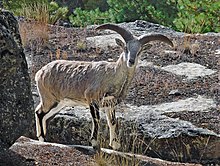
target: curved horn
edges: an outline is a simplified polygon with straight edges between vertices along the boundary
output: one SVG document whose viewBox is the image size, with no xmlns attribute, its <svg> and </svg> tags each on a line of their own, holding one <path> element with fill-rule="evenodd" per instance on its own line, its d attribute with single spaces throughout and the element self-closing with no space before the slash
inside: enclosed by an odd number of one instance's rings
<svg viewBox="0 0 220 166">
<path fill-rule="evenodd" d="M 98 26 L 96 29 L 96 30 L 101 29 L 107 29 L 112 30 L 118 33 L 122 36 L 125 41 L 126 42 L 130 40 L 133 40 L 134 38 L 130 31 L 127 30 L 117 25 L 113 24 L 105 24 Z"/>
<path fill-rule="evenodd" d="M 168 44 L 173 47 L 174 46 L 172 41 L 170 39 L 163 35 L 159 34 L 149 34 L 151 35 L 146 35 L 140 36 L 138 40 L 139 40 L 142 45 L 143 45 L 151 41 L 155 41 L 156 40 L 164 42 Z"/>
</svg>

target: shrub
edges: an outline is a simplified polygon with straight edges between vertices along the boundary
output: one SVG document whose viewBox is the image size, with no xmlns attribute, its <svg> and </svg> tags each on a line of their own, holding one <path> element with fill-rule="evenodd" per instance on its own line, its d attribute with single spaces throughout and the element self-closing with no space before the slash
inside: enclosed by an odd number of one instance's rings
<svg viewBox="0 0 220 166">
<path fill-rule="evenodd" d="M 40 14 L 41 16 L 46 15 L 45 18 L 47 15 L 47 0 L 33 0 L 3 0 L 3 4 L 4 8 L 5 8 L 11 11 L 17 16 L 24 16 L 28 18 L 34 18 L 39 19 Z"/>
<path fill-rule="evenodd" d="M 34 19 L 35 21 L 47 23 L 52 24 L 56 23 L 57 21 L 61 19 L 65 19 L 68 11 L 67 7 L 59 7 L 57 3 L 55 2 L 50 2 L 49 4 L 48 0 L 10 0 L 4 0 L 3 3 L 4 7 L 9 10 L 13 12 L 15 15 L 19 16 L 23 16 L 29 19 Z"/>
<path fill-rule="evenodd" d="M 94 10 L 86 11 L 88 10 L 83 10 L 80 8 L 76 8 L 73 14 L 69 17 L 70 21 L 74 26 L 83 27 L 89 25 L 96 24 L 100 24 L 113 21 L 111 19 L 108 11 L 104 12 L 101 12 L 98 8 Z"/>
<path fill-rule="evenodd" d="M 101 11 L 103 12 L 108 10 L 108 6 L 109 8 L 107 1 L 105 0 L 83 0 L 84 4 L 84 8 L 82 9 L 87 10 L 95 10 L 97 7 L 97 5 L 100 10 Z"/>
<path fill-rule="evenodd" d="M 140 19 L 156 23 L 159 23 L 165 25 L 172 26 L 173 22 L 174 19 L 177 13 L 176 2 L 175 0 L 156 0 L 158 1 L 152 0 L 135 0 L 137 1 L 129 0 L 107 0 L 108 3 L 110 7 L 110 10 L 115 18 L 115 22 L 134 21 Z"/>
<path fill-rule="evenodd" d="M 83 10 L 79 8 L 77 8 L 74 12 L 74 14 L 70 16 L 70 20 L 73 24 L 75 26 L 85 26 L 91 24 L 98 24 L 108 22 L 123 22 L 134 21 L 138 19 L 140 19 L 153 22 L 158 23 L 165 25 L 172 26 L 176 13 L 177 13 L 176 4 L 173 0 L 161 0 L 161 1 L 139 0 L 134 1 L 132 0 L 107 0 L 107 2 L 109 6 L 109 10 L 102 12 L 98 9 L 92 10 Z"/>
<path fill-rule="evenodd" d="M 220 1 L 216 0 L 179 0 L 178 3 L 178 16 L 174 21 L 175 28 L 180 31 L 182 31 L 190 33 L 203 33 L 212 31 L 215 32 L 220 32 L 220 5 Z"/>
<path fill-rule="evenodd" d="M 55 24 L 58 20 L 62 19 L 66 19 L 67 14 L 68 12 L 68 8 L 66 7 L 59 7 L 59 5 L 55 2 L 50 2 L 49 7 L 49 23 L 51 24 Z"/>
<path fill-rule="evenodd" d="M 53 1 L 57 3 L 59 6 L 63 7 L 67 6 L 65 7 L 68 7 L 68 12 L 69 10 L 68 16 L 73 13 L 71 12 L 76 8 L 80 8 L 84 9 L 84 1 L 86 0 L 50 0 L 48 1 Z"/>
<path fill-rule="evenodd" d="M 134 21 L 140 19 L 160 24 L 171 27 L 176 30 L 191 33 L 203 33 L 212 31 L 215 32 L 220 32 L 220 1 L 216 0 L 134 0 L 88 0 L 72 1 L 68 0 L 64 2 L 70 4 L 77 6 L 82 6 L 82 8 L 74 8 L 73 13 L 69 17 L 70 22 L 75 26 L 81 27 L 93 24 L 100 24 L 108 22 L 125 22 Z M 68 9 L 67 7 L 61 7 L 55 2 L 60 2 L 60 0 L 53 1 L 50 3 L 46 0 L 3 0 L 3 4 L 5 8 L 11 10 L 16 15 L 25 17 L 54 24 L 61 19 L 67 19 Z"/>
</svg>

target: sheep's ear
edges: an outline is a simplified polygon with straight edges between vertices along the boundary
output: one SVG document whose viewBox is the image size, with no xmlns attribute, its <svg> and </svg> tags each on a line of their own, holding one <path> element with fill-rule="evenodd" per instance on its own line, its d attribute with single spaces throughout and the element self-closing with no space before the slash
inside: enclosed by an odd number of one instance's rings
<svg viewBox="0 0 220 166">
<path fill-rule="evenodd" d="M 124 50 L 125 46 L 125 45 L 123 41 L 118 38 L 115 39 L 117 45 L 123 48 Z"/>
</svg>

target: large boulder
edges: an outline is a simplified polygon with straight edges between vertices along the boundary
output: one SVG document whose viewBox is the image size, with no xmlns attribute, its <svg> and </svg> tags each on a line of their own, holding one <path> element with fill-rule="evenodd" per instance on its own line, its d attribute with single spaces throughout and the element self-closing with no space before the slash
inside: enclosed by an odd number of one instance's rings
<svg viewBox="0 0 220 166">
<path fill-rule="evenodd" d="M 49 143 L 45 142 L 41 142 L 25 137 L 21 136 L 10 148 L 10 152 L 11 151 L 21 156 L 26 159 L 26 164 L 32 166 L 31 164 L 36 165 L 49 165 L 47 166 L 53 165 L 66 166 L 64 165 L 85 166 L 96 166 L 93 155 L 95 154 L 94 150 L 92 148 L 88 149 L 78 149 L 74 147 L 62 145 L 62 144 Z M 31 163 L 29 162 L 32 161 Z"/>
<path fill-rule="evenodd" d="M 181 120 L 177 118 L 171 118 L 165 115 L 166 113 L 178 111 L 183 112 L 184 110 L 201 112 L 204 111 L 209 111 L 216 106 L 212 100 L 201 96 L 195 98 L 191 98 L 163 104 L 147 106 L 141 106 L 139 107 L 130 105 L 120 108 L 121 111 L 117 112 L 117 116 L 119 119 L 119 134 L 122 145 L 122 151 L 143 154 L 153 157 L 157 157 L 168 160 L 173 161 L 192 162 L 205 163 L 209 162 L 214 163 L 219 163 L 220 155 L 219 151 L 220 145 L 220 136 L 212 131 L 198 127 L 187 121 Z M 49 122 L 47 140 L 53 142 L 57 142 L 67 144 L 76 144 L 89 145 L 89 140 L 91 131 L 92 119 L 89 111 L 81 107 L 76 107 L 74 108 L 67 108 L 63 110 Z M 101 115 L 101 126 L 100 130 L 101 146 L 104 147 L 108 147 L 109 139 L 108 128 L 104 113 L 100 111 Z M 200 107 L 196 110 L 195 108 L 200 105 Z"/>
<path fill-rule="evenodd" d="M 17 20 L 15 18 L 10 12 L 0 9 L 0 56 L 1 60 L 0 67 L 0 142 L 4 142 L 5 146 L 10 146 L 17 138 L 23 135 L 29 131 L 34 118 L 33 111 L 33 101 L 32 97 L 30 80 L 27 63 L 26 61 L 21 42 L 20 34 L 19 33 Z"/>
<path fill-rule="evenodd" d="M 156 158 L 151 158 L 146 156 L 129 153 L 125 153 L 108 149 L 101 148 L 100 153 L 96 153 L 91 146 L 71 145 L 67 145 L 59 144 L 55 143 L 41 142 L 28 138 L 21 136 L 10 148 L 11 152 L 13 152 L 23 157 L 26 161 L 26 166 L 43 165 L 58 165 L 62 166 L 64 165 L 85 166 L 111 165 L 109 166 L 117 165 L 128 165 L 151 166 L 202 166 L 199 164 L 189 163 L 171 162 L 163 160 Z M 20 166 L 20 162 L 19 165 Z"/>
</svg>

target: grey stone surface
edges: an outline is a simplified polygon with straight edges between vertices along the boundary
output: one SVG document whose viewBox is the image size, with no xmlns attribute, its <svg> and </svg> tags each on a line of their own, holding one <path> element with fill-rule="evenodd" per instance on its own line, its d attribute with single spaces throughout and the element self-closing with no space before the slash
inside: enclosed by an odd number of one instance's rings
<svg viewBox="0 0 220 166">
<path fill-rule="evenodd" d="M 202 77 L 216 73 L 217 71 L 206 68 L 206 67 L 199 64 L 194 63 L 182 62 L 182 63 L 175 65 L 170 65 L 162 67 L 163 70 L 179 75 L 186 76 L 188 80 L 197 78 L 198 77 Z"/>
<path fill-rule="evenodd" d="M 128 151 L 134 150 L 136 152 L 154 157 L 158 157 L 158 155 L 163 159 L 167 159 L 173 161 L 182 160 L 180 161 L 207 160 L 218 160 L 220 157 L 220 153 L 218 153 L 220 146 L 220 136 L 212 131 L 197 127 L 191 123 L 177 118 L 170 118 L 162 114 L 168 112 L 162 108 L 167 106 L 158 105 L 153 107 L 140 106 L 142 107 L 132 106 L 127 106 L 122 108 L 118 108 L 117 116 L 119 120 L 119 134 L 121 141 L 123 150 Z M 91 120 L 91 116 L 88 109 L 81 107 L 77 107 L 75 108 L 67 108 L 63 110 L 50 121 L 48 132 L 48 141 L 69 144 L 76 144 L 89 145 L 89 141 L 92 123 Z M 109 136 L 104 112 L 102 110 L 101 115 L 101 123 L 100 134 L 103 139 L 104 137 L 104 143 L 102 140 L 102 146 L 108 146 Z M 177 107 L 171 109 L 173 102 L 168 107 L 169 111 L 180 111 Z M 186 109 L 181 106 L 181 110 L 185 110 L 190 108 L 188 102 Z M 213 107 L 214 105 L 207 107 L 204 104 L 204 107 L 199 107 L 200 109 Z M 191 102 L 192 106 L 196 100 L 203 99 L 200 97 Z M 166 148 L 170 148 L 169 152 Z M 175 149 L 177 154 L 174 153 Z"/>
<path fill-rule="evenodd" d="M 30 130 L 31 125 L 34 119 L 33 112 L 33 101 L 30 86 L 31 86 L 29 77 L 27 64 L 23 50 L 19 33 L 17 21 L 13 15 L 9 11 L 0 10 L 0 56 L 1 60 L 0 67 L 0 140 L 6 144 L 11 145 L 19 136 L 23 135 Z"/>
<path fill-rule="evenodd" d="M 160 33 L 168 35 L 170 34 L 171 35 L 175 34 L 176 35 L 182 35 L 185 33 L 178 33 L 172 29 L 168 27 L 162 26 L 162 25 L 149 22 L 141 20 L 135 20 L 137 21 L 127 23 L 123 23 L 119 24 L 123 27 L 127 27 L 125 28 L 128 29 L 138 36 L 141 35 L 148 33 Z"/>
<path fill-rule="evenodd" d="M 53 165 L 66 166 L 96 166 L 95 162 L 92 155 L 91 154 L 95 155 L 94 150 L 89 151 L 89 149 L 87 149 L 83 151 L 81 151 L 74 147 L 60 144 L 41 142 L 33 140 L 29 138 L 21 136 L 10 148 L 10 150 L 26 159 L 26 164 L 29 165 L 49 166 Z"/>
<path fill-rule="evenodd" d="M 66 145 L 53 143 L 43 142 L 36 141 L 29 138 L 24 137 L 20 137 L 10 148 L 11 151 L 20 155 L 26 160 L 27 165 L 52 165 L 67 166 L 71 165 L 78 166 L 93 166 L 104 165 L 113 166 L 118 165 L 122 166 L 126 165 L 151 166 L 202 166 L 199 164 L 189 163 L 173 162 L 162 160 L 157 158 L 153 158 L 142 155 L 111 150 L 112 149 L 101 148 L 101 152 L 97 154 L 91 146 L 73 145 Z M 19 165 L 20 166 L 20 162 Z"/>
<path fill-rule="evenodd" d="M 186 33 L 180 32 L 178 32 L 168 27 L 158 24 L 157 24 L 142 20 L 137 20 L 133 22 L 128 22 L 120 23 L 121 26 L 126 28 L 127 29 L 128 29 L 138 36 L 141 35 L 148 33 L 160 33 L 165 34 L 169 36 L 182 36 L 186 35 Z M 210 32 L 206 33 L 203 35 L 210 36 L 220 36 L 220 33 Z M 195 35 L 199 35 L 201 34 L 197 34 Z"/>
<path fill-rule="evenodd" d="M 172 35 L 181 36 L 185 34 L 183 33 L 177 32 L 172 29 L 168 27 L 166 27 L 162 25 L 149 22 L 141 20 L 137 20 L 133 22 L 128 22 L 120 23 L 119 25 L 127 29 L 133 33 L 134 34 L 138 36 L 148 33 L 162 33 L 168 35 Z M 86 28 L 90 29 L 95 29 L 93 28 L 97 26 L 91 25 Z M 105 34 L 105 32 L 109 33 L 114 33 L 116 32 L 112 31 L 107 30 L 104 32 L 101 32 Z"/>
<path fill-rule="evenodd" d="M 135 106 L 129 105 L 129 109 L 128 112 L 130 112 L 132 110 L 136 110 L 140 109 L 144 111 L 145 110 L 151 110 L 160 113 L 160 114 L 172 112 L 193 111 L 200 111 L 198 112 L 206 111 L 212 108 L 216 108 L 217 106 L 215 102 L 212 98 L 208 98 L 204 96 L 200 96 L 188 98 L 186 99 L 182 99 L 174 102 L 170 102 L 154 105 L 144 105 L 139 107 Z M 136 117 L 140 115 L 135 113 Z"/>
<path fill-rule="evenodd" d="M 107 49 L 109 47 L 113 47 L 117 46 L 115 40 L 115 38 L 118 38 L 122 40 L 123 42 L 123 38 L 118 34 L 110 34 L 108 35 L 97 36 L 91 37 L 87 37 L 86 40 L 90 47 Z"/>
</svg>

